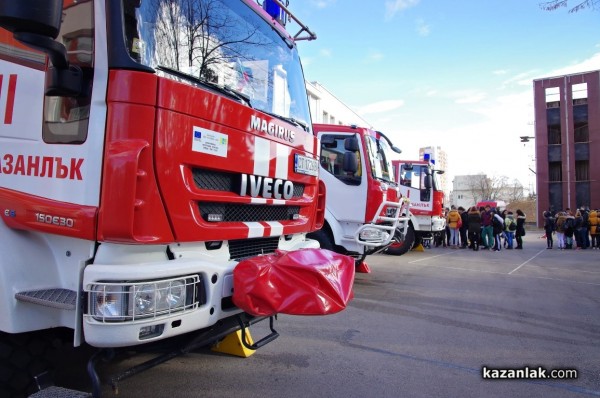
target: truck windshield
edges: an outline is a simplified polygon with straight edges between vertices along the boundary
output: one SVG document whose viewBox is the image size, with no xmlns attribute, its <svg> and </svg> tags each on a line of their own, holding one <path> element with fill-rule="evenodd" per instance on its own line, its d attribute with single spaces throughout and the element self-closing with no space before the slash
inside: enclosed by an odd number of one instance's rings
<svg viewBox="0 0 600 398">
<path fill-rule="evenodd" d="M 392 150 L 387 142 L 382 139 L 377 139 L 372 136 L 367 136 L 366 139 L 367 149 L 372 175 L 374 178 L 395 184 L 392 162 Z"/>
<path fill-rule="evenodd" d="M 296 48 L 289 39 L 283 39 L 275 29 L 245 2 L 236 0 L 124 0 L 125 28 L 128 50 L 131 57 L 139 63 L 160 70 L 168 75 L 170 70 L 182 73 L 214 87 L 216 85 L 239 94 L 249 106 L 273 115 L 296 121 L 301 125 L 310 126 L 310 116 L 303 73 Z"/>
</svg>

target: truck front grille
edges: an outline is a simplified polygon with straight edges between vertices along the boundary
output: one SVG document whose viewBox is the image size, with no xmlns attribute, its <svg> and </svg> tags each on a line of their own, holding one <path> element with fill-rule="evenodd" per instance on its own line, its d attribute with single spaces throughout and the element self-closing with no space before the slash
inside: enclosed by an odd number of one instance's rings
<svg viewBox="0 0 600 398">
<path fill-rule="evenodd" d="M 230 192 L 239 194 L 240 189 L 241 177 L 239 173 L 233 173 L 195 168 L 192 171 L 195 184 L 198 188 L 208 190 Z M 294 183 L 293 199 L 302 197 L 305 188 L 304 184 Z"/>
<path fill-rule="evenodd" d="M 229 241 L 229 246 L 230 256 L 232 260 L 240 261 L 246 258 L 252 257 L 264 254 L 273 254 L 278 247 L 279 237 L 270 237 L 268 238 L 259 238 L 239 240 L 233 240 Z"/>
<path fill-rule="evenodd" d="M 199 202 L 198 204 L 201 216 L 205 222 L 247 222 L 270 221 L 279 221 L 294 220 L 299 216 L 300 210 L 300 206 L 278 206 L 262 204 L 235 204 L 227 203 Z"/>
</svg>

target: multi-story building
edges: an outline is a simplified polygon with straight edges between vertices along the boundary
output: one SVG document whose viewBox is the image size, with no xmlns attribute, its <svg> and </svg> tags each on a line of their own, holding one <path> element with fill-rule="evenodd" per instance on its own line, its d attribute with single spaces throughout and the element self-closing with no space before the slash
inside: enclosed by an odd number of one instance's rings
<svg viewBox="0 0 600 398">
<path fill-rule="evenodd" d="M 534 80 L 533 84 L 534 92 L 536 163 L 537 174 L 538 220 L 543 220 L 542 212 L 549 209 L 556 211 L 568 208 L 572 209 L 588 206 L 592 208 L 600 208 L 600 168 L 591 166 L 600 162 L 600 70 L 588 72 Z"/>
<path fill-rule="evenodd" d="M 309 99 L 310 112 L 313 123 L 335 124 L 342 125 L 350 125 L 354 124 L 363 127 L 372 127 L 369 123 L 344 103 L 336 97 L 322 85 L 316 81 L 311 82 L 306 81 L 305 83 Z"/>
<path fill-rule="evenodd" d="M 419 159 L 424 161 L 426 153 L 428 155 L 430 160 L 441 170 L 448 171 L 448 160 L 447 153 L 438 146 L 429 146 L 427 147 L 421 147 L 419 150 Z M 449 193 L 448 174 L 440 174 L 439 179 L 441 184 L 441 188 L 444 192 L 447 198 L 449 197 Z"/>
</svg>

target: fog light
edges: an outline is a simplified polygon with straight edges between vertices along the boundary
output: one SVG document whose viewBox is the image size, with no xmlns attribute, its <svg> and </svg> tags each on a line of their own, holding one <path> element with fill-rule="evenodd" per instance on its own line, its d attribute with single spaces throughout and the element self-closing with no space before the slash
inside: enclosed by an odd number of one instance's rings
<svg viewBox="0 0 600 398">
<path fill-rule="evenodd" d="M 208 214 L 207 219 L 210 222 L 219 222 L 223 221 L 223 215 L 221 214 Z"/>
<path fill-rule="evenodd" d="M 365 229 L 361 231 L 359 235 L 359 239 L 363 241 L 382 241 L 386 239 L 389 235 L 388 233 L 382 230 L 375 228 L 365 228 Z"/>
<path fill-rule="evenodd" d="M 140 328 L 139 335 L 139 339 L 142 340 L 159 336 L 163 333 L 164 327 L 164 323 L 159 325 L 145 326 Z"/>
</svg>

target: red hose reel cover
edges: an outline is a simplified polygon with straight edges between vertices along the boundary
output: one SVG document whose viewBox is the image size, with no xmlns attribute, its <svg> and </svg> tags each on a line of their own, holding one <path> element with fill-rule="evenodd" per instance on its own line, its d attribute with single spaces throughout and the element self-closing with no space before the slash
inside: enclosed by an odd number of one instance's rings
<svg viewBox="0 0 600 398">
<path fill-rule="evenodd" d="M 277 251 L 273 254 L 259 256 L 241 261 L 235 268 L 233 274 L 233 303 L 249 314 L 257 316 L 271 316 L 279 313 L 293 315 L 324 315 L 336 313 L 344 309 L 353 296 L 352 286 L 354 281 L 355 265 L 353 258 L 323 249 L 304 249 L 290 252 Z"/>
</svg>

